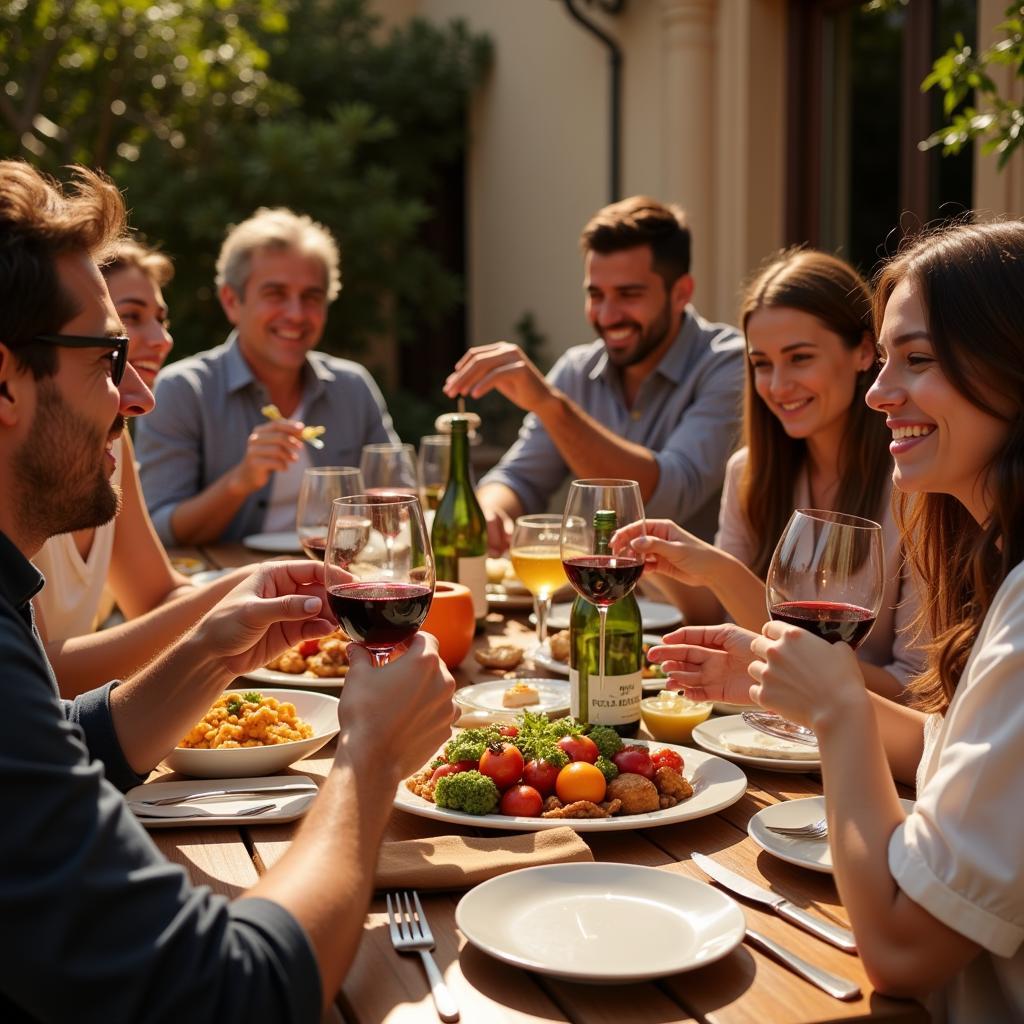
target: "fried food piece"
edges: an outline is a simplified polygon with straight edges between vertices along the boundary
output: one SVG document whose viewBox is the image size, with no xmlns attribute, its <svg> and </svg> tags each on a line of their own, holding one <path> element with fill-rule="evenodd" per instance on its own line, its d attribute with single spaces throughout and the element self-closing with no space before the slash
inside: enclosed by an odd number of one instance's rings
<svg viewBox="0 0 1024 1024">
<path fill-rule="evenodd" d="M 420 796 L 429 801 L 433 802 L 433 796 L 434 784 L 430 781 L 433 774 L 433 769 L 428 765 L 423 768 L 412 776 L 405 780 L 405 784 L 406 788 L 416 795 Z"/>
<path fill-rule="evenodd" d="M 340 678 L 346 675 L 349 667 L 346 659 L 341 660 L 325 651 L 320 652 L 305 659 L 307 669 L 319 678 Z"/>
<path fill-rule="evenodd" d="M 562 630 L 549 637 L 549 645 L 552 658 L 559 661 L 568 661 L 570 646 L 570 637 L 569 630 Z"/>
<path fill-rule="evenodd" d="M 623 815 L 629 815 L 660 810 L 659 793 L 653 782 L 642 776 L 632 773 L 623 773 L 607 784 L 606 799 L 621 800 Z"/>
<path fill-rule="evenodd" d="M 571 819 L 593 819 L 610 817 L 620 809 L 619 801 L 612 801 L 606 805 L 599 805 L 587 800 L 578 800 L 560 807 L 542 812 L 541 816 L 545 818 Z"/>
<path fill-rule="evenodd" d="M 693 787 L 684 777 L 670 768 L 663 766 L 656 770 L 654 783 L 659 794 L 663 797 L 671 797 L 677 802 L 687 799 L 694 794 Z"/>
<path fill-rule="evenodd" d="M 513 645 L 501 645 L 496 647 L 478 648 L 474 649 L 474 656 L 478 663 L 487 668 L 504 671 L 517 667 L 523 657 L 523 649 Z"/>
<path fill-rule="evenodd" d="M 266 668 L 292 674 L 303 674 L 306 669 L 306 660 L 294 646 L 286 650 L 278 657 L 267 664 Z"/>
<path fill-rule="evenodd" d="M 543 807 L 543 811 L 549 811 L 561 809 L 564 805 L 555 794 L 551 794 L 544 800 Z"/>
</svg>

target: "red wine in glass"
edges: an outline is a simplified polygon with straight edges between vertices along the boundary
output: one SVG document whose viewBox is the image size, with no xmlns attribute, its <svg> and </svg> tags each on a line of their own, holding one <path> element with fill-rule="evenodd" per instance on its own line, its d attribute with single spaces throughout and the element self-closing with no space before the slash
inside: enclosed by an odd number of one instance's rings
<svg viewBox="0 0 1024 1024">
<path fill-rule="evenodd" d="M 300 541 L 303 548 L 308 557 L 316 561 L 322 561 L 326 552 L 327 540 L 326 535 L 321 534 L 314 536 L 304 536 L 300 535 Z"/>
<path fill-rule="evenodd" d="M 817 634 L 830 643 L 845 642 L 855 649 L 866 638 L 875 622 L 876 615 L 867 609 L 855 605 L 826 601 L 792 601 L 777 604 L 770 609 L 770 618 L 801 627 Z"/>
<path fill-rule="evenodd" d="M 563 560 L 563 566 L 572 585 L 583 597 L 594 605 L 606 607 L 629 595 L 643 572 L 643 562 L 638 558 L 604 555 L 586 555 Z"/>
<path fill-rule="evenodd" d="M 410 640 L 420 628 L 430 606 L 433 590 L 429 587 L 413 583 L 375 582 L 353 582 L 330 587 L 328 591 L 328 600 L 338 622 L 350 637 L 373 651 L 388 652 L 398 645 Z"/>
</svg>

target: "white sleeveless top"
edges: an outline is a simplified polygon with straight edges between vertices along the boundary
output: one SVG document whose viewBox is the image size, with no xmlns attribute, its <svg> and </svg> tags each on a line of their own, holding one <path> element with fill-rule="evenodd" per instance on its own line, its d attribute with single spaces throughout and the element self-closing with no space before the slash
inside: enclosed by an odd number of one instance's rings
<svg viewBox="0 0 1024 1024">
<path fill-rule="evenodd" d="M 116 518 L 95 529 L 93 541 L 87 558 L 83 560 L 77 549 L 71 532 L 50 537 L 31 561 L 45 578 L 46 584 L 33 601 L 37 623 L 45 642 L 54 642 L 90 633 L 112 611 L 113 601 L 105 592 L 115 533 Z M 123 450 L 119 437 L 111 447 L 117 464 L 111 479 L 111 484 L 120 485 Z"/>
</svg>

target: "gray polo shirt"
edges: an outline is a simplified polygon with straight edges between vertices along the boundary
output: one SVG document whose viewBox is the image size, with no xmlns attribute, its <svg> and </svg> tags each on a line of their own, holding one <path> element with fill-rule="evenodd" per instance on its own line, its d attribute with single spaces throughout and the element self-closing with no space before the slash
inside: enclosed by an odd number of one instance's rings
<svg viewBox="0 0 1024 1024">
<path fill-rule="evenodd" d="M 6 810 L 0 843 L 0 1019 L 8 1024 L 25 1021 L 128 1022 L 186 1021 L 190 1024 L 268 1021 L 315 1023 L 320 1017 L 321 982 L 308 937 L 294 917 L 279 904 L 261 898 L 229 900 L 189 881 L 183 868 L 168 862 L 130 811 L 119 792 L 141 782 L 124 759 L 110 714 L 109 696 L 113 683 L 63 703 L 33 624 L 30 602 L 43 578 L 8 538 L 0 534 L 0 697 L 0 779 Z"/>
<path fill-rule="evenodd" d="M 602 340 L 566 350 L 549 373 L 548 380 L 597 421 L 620 436 L 653 451 L 659 467 L 659 485 L 644 506 L 647 516 L 673 519 L 702 538 L 711 540 L 717 523 L 718 503 L 727 460 L 734 446 L 740 418 L 745 355 L 742 335 L 732 326 L 704 321 L 693 307 L 689 307 L 676 340 L 640 388 L 632 408 L 627 408 L 618 370 L 609 361 Z M 542 511 L 571 471 L 536 415 L 526 415 L 517 441 L 480 485 L 499 481 L 512 488 L 528 513 Z M 609 463 L 607 475 L 616 475 L 615 465 Z"/>
<path fill-rule="evenodd" d="M 245 361 L 233 331 L 225 344 L 168 366 L 158 377 L 155 390 L 156 408 L 137 422 L 135 442 L 143 491 L 152 520 L 163 543 L 170 545 L 177 543 L 170 526 L 171 517 L 178 503 L 195 496 L 242 461 L 252 429 L 266 420 L 261 411 L 271 398 Z M 313 465 L 359 465 L 362 447 L 368 443 L 397 441 L 382 395 L 368 372 L 360 364 L 311 350 L 304 369 L 303 416 L 305 423 L 325 426 L 322 450 L 308 448 Z M 273 480 L 247 498 L 223 534 L 222 540 L 239 540 L 262 529 Z"/>
</svg>

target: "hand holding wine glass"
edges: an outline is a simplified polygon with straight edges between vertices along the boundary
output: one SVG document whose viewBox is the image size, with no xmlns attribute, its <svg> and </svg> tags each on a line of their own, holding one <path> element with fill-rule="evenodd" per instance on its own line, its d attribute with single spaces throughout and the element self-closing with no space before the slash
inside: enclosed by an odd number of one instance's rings
<svg viewBox="0 0 1024 1024">
<path fill-rule="evenodd" d="M 347 634 L 370 651 L 376 665 L 384 665 L 395 647 L 408 641 L 420 627 L 430 607 L 435 583 L 434 565 L 419 498 L 396 494 L 373 495 L 366 494 L 336 499 L 333 504 L 325 560 L 325 578 L 329 603 L 338 621 Z"/>
<path fill-rule="evenodd" d="M 357 467 L 309 467 L 304 472 L 297 503 L 296 526 L 300 541 L 307 555 L 314 560 L 323 560 L 327 542 L 327 535 L 334 499 L 341 497 L 363 493 L 365 489 L 362 476 Z"/>
<path fill-rule="evenodd" d="M 870 520 L 836 512 L 806 509 L 794 511 L 774 551 L 766 582 L 768 612 L 772 619 L 796 625 L 832 643 L 845 642 L 855 649 L 869 634 L 881 605 L 884 586 L 884 558 L 880 525 Z M 742 716 L 748 724 L 772 736 L 814 744 L 817 740 L 812 730 L 767 711 L 749 711 Z"/>
<path fill-rule="evenodd" d="M 618 479 L 575 480 L 571 485 L 563 515 L 560 537 L 560 549 L 564 568 L 570 583 L 584 599 L 597 607 L 599 615 L 599 685 L 603 685 L 605 674 L 605 638 L 608 607 L 631 593 L 643 572 L 643 561 L 634 553 L 611 554 L 611 538 L 619 523 L 642 523 L 644 515 L 638 482 Z"/>
</svg>

